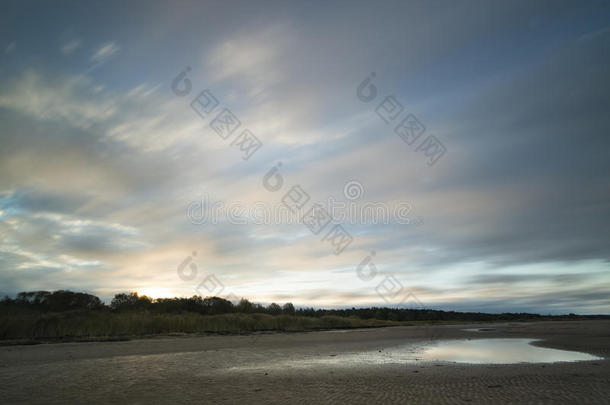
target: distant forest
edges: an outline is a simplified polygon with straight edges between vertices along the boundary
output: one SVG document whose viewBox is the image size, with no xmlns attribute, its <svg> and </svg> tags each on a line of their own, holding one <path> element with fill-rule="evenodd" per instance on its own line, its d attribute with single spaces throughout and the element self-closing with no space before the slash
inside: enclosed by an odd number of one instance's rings
<svg viewBox="0 0 610 405">
<path fill-rule="evenodd" d="M 152 299 L 146 296 L 141 296 L 134 292 L 116 294 L 109 305 L 104 304 L 98 297 L 90 294 L 61 290 L 51 292 L 47 291 L 21 292 L 14 299 L 7 297 L 0 301 L 0 313 L 5 314 L 10 313 L 12 309 L 22 309 L 45 313 L 73 311 L 120 312 L 149 312 L 155 314 L 167 314 L 194 313 L 203 315 L 248 314 L 284 315 L 319 318 L 328 316 L 341 317 L 353 317 L 366 320 L 371 319 L 400 322 L 411 321 L 493 321 L 584 319 L 610 319 L 610 315 L 578 315 L 572 314 L 552 316 L 528 313 L 505 313 L 495 314 L 476 312 L 461 312 L 425 309 L 374 307 L 368 308 L 331 309 L 295 308 L 291 302 L 280 306 L 275 303 L 265 306 L 243 299 L 236 304 L 219 297 L 164 298 Z"/>
</svg>

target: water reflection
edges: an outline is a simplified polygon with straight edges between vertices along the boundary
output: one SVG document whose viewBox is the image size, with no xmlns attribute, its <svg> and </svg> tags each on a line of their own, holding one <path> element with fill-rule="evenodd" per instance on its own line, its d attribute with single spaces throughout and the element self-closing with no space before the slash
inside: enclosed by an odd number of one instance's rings
<svg viewBox="0 0 610 405">
<path fill-rule="evenodd" d="M 585 353 L 540 347 L 530 344 L 538 339 L 501 338 L 485 339 L 443 340 L 417 345 L 411 344 L 371 351 L 333 354 L 325 356 L 316 356 L 271 362 L 264 364 L 238 366 L 230 369 L 235 370 L 270 368 L 284 369 L 289 368 L 309 368 L 322 366 L 343 367 L 353 367 L 369 365 L 398 364 L 425 362 L 450 362 L 478 364 L 549 363 L 600 360 L 601 358 Z"/>
<path fill-rule="evenodd" d="M 482 339 L 462 340 L 440 341 L 425 347 L 419 358 L 431 361 L 436 360 L 465 363 L 482 364 L 542 363 L 565 362 L 595 360 L 599 359 L 598 357 L 585 353 L 540 347 L 531 345 L 537 339 Z"/>
<path fill-rule="evenodd" d="M 464 331 L 471 332 L 492 332 L 498 330 L 494 328 L 470 328 L 468 329 L 463 329 Z"/>
</svg>

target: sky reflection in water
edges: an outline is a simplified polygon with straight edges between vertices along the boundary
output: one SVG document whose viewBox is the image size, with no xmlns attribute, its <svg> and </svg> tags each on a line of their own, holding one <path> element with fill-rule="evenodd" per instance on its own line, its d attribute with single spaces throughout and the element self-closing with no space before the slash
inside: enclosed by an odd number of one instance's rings
<svg viewBox="0 0 610 405">
<path fill-rule="evenodd" d="M 350 367 L 367 365 L 398 364 L 425 362 L 434 362 L 438 361 L 477 364 L 550 363 L 599 360 L 603 358 L 584 353 L 535 346 L 531 344 L 539 339 L 517 338 L 494 338 L 492 339 L 478 339 L 444 340 L 415 345 L 411 344 L 378 350 L 355 353 L 335 354 L 331 355 L 288 360 L 266 364 L 235 367 L 231 370 L 259 369 L 264 368 L 306 368 L 323 366 L 344 367 Z"/>
</svg>

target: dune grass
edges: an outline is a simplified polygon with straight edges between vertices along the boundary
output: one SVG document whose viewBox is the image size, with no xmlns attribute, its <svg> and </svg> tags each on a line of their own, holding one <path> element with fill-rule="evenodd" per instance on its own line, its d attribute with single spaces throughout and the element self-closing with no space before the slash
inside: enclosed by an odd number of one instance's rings
<svg viewBox="0 0 610 405">
<path fill-rule="evenodd" d="M 32 340 L 37 341 L 76 340 L 173 334 L 229 333 L 233 334 L 248 333 L 256 331 L 301 331 L 340 328 L 355 328 L 389 326 L 402 324 L 398 322 L 370 319 L 365 320 L 355 317 L 344 317 L 334 316 L 312 317 L 286 315 L 250 314 L 236 314 L 204 315 L 190 312 L 174 314 L 139 311 L 114 313 L 105 311 L 76 311 L 72 312 L 53 313 L 23 312 L 16 314 L 7 314 L 0 316 L 0 340 Z"/>
</svg>

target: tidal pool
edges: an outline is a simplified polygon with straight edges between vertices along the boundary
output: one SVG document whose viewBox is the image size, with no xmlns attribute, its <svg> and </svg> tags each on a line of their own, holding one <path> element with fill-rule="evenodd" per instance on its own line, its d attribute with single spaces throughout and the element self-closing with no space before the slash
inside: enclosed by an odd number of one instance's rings
<svg viewBox="0 0 610 405">
<path fill-rule="evenodd" d="M 498 330 L 494 328 L 470 328 L 468 329 L 464 329 L 464 331 L 473 332 L 492 332 Z"/>
<path fill-rule="evenodd" d="M 539 339 L 510 338 L 491 338 L 483 339 L 442 340 L 427 343 L 403 345 L 371 351 L 330 354 L 331 355 L 288 359 L 278 362 L 232 367 L 232 370 L 271 368 L 283 369 L 290 368 L 308 368 L 321 366 L 344 367 L 353 367 L 371 365 L 396 364 L 409 364 L 421 362 L 444 362 L 478 364 L 550 363 L 599 360 L 603 359 L 586 353 L 541 347 L 531 345 Z"/>
<path fill-rule="evenodd" d="M 494 339 L 476 339 L 439 341 L 423 347 L 417 358 L 426 361 L 444 361 L 477 364 L 502 364 L 525 363 L 547 363 L 597 360 L 601 358 L 585 353 L 541 347 L 532 345 L 536 339 L 496 338 Z"/>
</svg>

